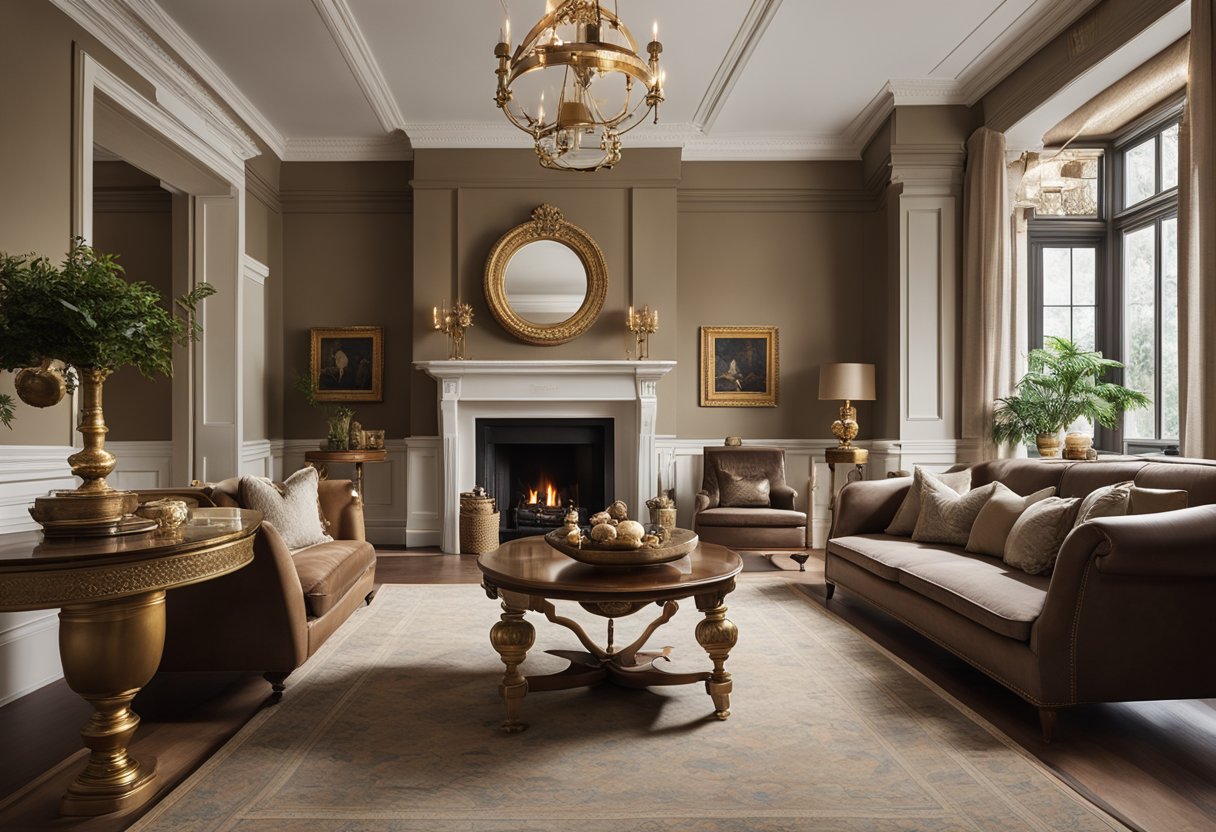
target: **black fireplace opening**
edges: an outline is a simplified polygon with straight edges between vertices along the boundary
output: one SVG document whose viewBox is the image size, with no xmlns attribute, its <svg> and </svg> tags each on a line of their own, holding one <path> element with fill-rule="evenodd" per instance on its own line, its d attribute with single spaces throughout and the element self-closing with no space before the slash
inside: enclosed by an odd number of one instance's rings
<svg viewBox="0 0 1216 832">
<path fill-rule="evenodd" d="M 562 525 L 570 505 L 578 509 L 581 523 L 586 524 L 591 514 L 601 510 L 610 502 L 613 492 L 614 431 L 612 418 L 480 418 L 475 421 L 477 482 L 484 485 L 497 502 L 500 513 L 500 541 L 545 533 Z"/>
</svg>

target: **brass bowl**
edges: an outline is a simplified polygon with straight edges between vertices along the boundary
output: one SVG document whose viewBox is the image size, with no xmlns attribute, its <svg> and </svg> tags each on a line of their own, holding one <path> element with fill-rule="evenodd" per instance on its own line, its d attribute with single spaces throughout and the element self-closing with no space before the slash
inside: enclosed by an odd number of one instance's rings
<svg viewBox="0 0 1216 832">
<path fill-rule="evenodd" d="M 179 527 L 186 521 L 188 514 L 188 507 L 185 501 L 173 499 L 162 499 L 145 503 L 138 508 L 135 513 L 139 516 L 156 522 L 159 531 L 170 531 Z"/>
<path fill-rule="evenodd" d="M 48 496 L 36 498 L 34 506 L 29 509 L 30 514 L 43 528 L 45 534 L 49 536 L 109 534 L 114 533 L 127 510 L 132 493 L 123 491 L 86 492 L 74 491 L 57 491 Z"/>
<path fill-rule="evenodd" d="M 567 543 L 565 529 L 555 529 L 544 536 L 548 545 L 577 561 L 591 565 L 602 566 L 633 567 L 666 563 L 677 560 L 694 550 L 699 544 L 699 536 L 691 530 L 677 528 L 672 531 L 667 543 L 657 548 L 642 547 L 637 549 L 617 548 L 586 542 L 580 547 Z"/>
</svg>

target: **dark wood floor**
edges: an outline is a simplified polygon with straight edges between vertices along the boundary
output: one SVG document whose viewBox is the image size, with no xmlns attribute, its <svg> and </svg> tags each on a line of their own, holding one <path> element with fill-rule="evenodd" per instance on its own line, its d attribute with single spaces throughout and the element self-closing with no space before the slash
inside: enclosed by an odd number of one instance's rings
<svg viewBox="0 0 1216 832">
<path fill-rule="evenodd" d="M 1042 742 L 1035 710 L 958 659 L 841 589 L 830 603 L 825 600 L 821 554 L 814 552 L 803 573 L 785 556 L 745 555 L 745 581 L 760 572 L 790 580 L 809 596 L 896 655 L 1000 729 L 1077 789 L 1136 828 L 1169 832 L 1216 830 L 1216 700 L 1087 706 L 1061 714 L 1054 742 Z M 106 832 L 128 828 L 142 811 L 95 819 L 58 818 L 56 800 L 82 758 L 77 731 L 88 715 L 88 708 L 60 680 L 0 709 L 0 796 L 0 829 Z M 168 792 L 238 730 L 266 701 L 268 687 L 258 676 L 237 674 L 160 674 L 139 697 L 135 708 L 143 720 L 132 749 L 136 755 L 158 757 L 161 795 Z M 381 583 L 478 583 L 479 575 L 472 556 L 449 556 L 426 550 L 380 551 L 376 574 Z M 792 703 L 790 719 L 797 719 L 797 703 Z"/>
</svg>

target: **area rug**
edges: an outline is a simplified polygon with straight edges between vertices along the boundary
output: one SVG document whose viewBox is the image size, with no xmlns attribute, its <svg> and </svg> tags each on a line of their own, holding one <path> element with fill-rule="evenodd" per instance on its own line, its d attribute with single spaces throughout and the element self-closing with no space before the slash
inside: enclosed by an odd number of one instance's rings
<svg viewBox="0 0 1216 832">
<path fill-rule="evenodd" d="M 316 832 L 378 830 L 410 832 L 551 832 L 847 830 L 851 832 L 978 830 L 1108 830 L 1125 828 L 1071 790 L 1006 738 L 780 578 L 746 577 L 727 601 L 740 638 L 726 665 L 734 677 L 731 718 L 718 722 L 702 684 L 637 690 L 606 686 L 575 691 L 529 693 L 522 705 L 528 730 L 510 736 L 498 730 L 504 712 L 496 690 L 503 668 L 487 638 L 499 608 L 476 586 L 384 586 L 371 606 L 360 611 L 289 682 L 283 702 L 260 713 L 214 756 L 132 828 L 139 830 Z M 670 670 L 701 670 L 710 666 L 692 633 L 700 614 L 687 602 L 671 621 L 653 635 L 651 646 L 672 646 Z M 530 673 L 557 671 L 565 664 L 543 650 L 576 648 L 571 634 L 531 613 L 538 639 L 523 668 Z M 618 623 L 617 642 L 628 643 L 653 616 L 649 609 Z M 589 632 L 603 635 L 604 621 L 561 601 L 558 611 L 582 622 Z"/>
</svg>

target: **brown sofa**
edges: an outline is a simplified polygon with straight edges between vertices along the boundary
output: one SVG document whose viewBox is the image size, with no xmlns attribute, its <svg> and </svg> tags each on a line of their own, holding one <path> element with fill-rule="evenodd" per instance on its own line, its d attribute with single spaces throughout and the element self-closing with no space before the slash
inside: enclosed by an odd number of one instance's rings
<svg viewBox="0 0 1216 832">
<path fill-rule="evenodd" d="M 375 549 L 365 538 L 362 504 L 350 480 L 326 480 L 319 483 L 320 506 L 334 541 L 290 551 L 275 526 L 264 522 L 255 539 L 253 563 L 221 578 L 169 591 L 166 606 L 166 641 L 160 669 L 166 671 L 259 671 L 271 684 L 276 698 L 284 691 L 286 677 L 313 655 L 358 606 L 371 599 L 375 573 Z M 237 478 L 205 488 L 140 493 L 147 499 L 173 494 L 206 505 L 239 507 Z"/>
<path fill-rule="evenodd" d="M 826 554 L 828 598 L 838 585 L 874 604 L 1000 682 L 1039 709 L 1045 736 L 1049 738 L 1056 710 L 1083 703 L 1216 697 L 1216 663 L 1210 659 L 1216 640 L 1216 463 L 1201 460 L 1065 462 L 1024 459 L 982 462 L 972 467 L 972 487 L 997 480 L 1022 495 L 1053 485 L 1061 497 L 1081 497 L 1101 486 L 1131 480 L 1141 487 L 1187 490 L 1190 508 L 1165 513 L 1101 518 L 1075 527 L 1064 542 L 1051 575 L 1031 576 L 996 559 L 940 544 L 926 544 L 884 534 L 911 484 L 908 478 L 851 483 L 841 491 Z"/>
<path fill-rule="evenodd" d="M 702 540 L 736 549 L 804 549 L 806 545 L 806 514 L 793 508 L 798 493 L 785 482 L 784 453 L 782 448 L 752 445 L 709 447 L 704 448 L 703 489 L 696 494 L 694 530 Z M 767 479 L 769 487 L 769 505 L 762 507 L 734 507 L 720 505 L 720 478 L 729 475 Z"/>
</svg>

